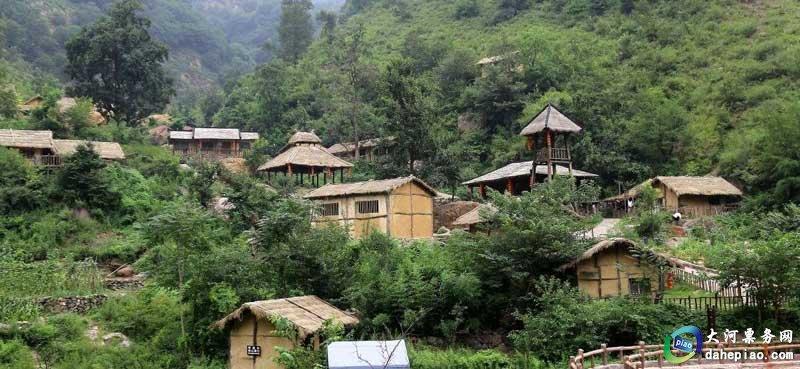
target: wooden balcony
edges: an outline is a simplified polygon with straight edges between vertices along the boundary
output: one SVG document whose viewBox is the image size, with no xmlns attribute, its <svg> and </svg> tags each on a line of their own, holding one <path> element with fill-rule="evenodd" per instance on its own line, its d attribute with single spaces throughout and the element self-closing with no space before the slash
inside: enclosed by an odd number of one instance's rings
<svg viewBox="0 0 800 369">
<path fill-rule="evenodd" d="M 549 160 L 556 162 L 570 162 L 570 157 L 568 149 L 564 148 L 551 148 L 548 152 L 548 148 L 544 148 L 537 151 L 536 162 L 546 162 Z M 547 155 L 549 151 L 549 156 Z"/>
<path fill-rule="evenodd" d="M 172 152 L 184 158 L 191 158 L 209 160 L 220 160 L 230 158 L 242 158 L 247 152 L 247 150 L 219 149 L 199 149 L 189 148 L 183 149 L 175 148 Z"/>
</svg>

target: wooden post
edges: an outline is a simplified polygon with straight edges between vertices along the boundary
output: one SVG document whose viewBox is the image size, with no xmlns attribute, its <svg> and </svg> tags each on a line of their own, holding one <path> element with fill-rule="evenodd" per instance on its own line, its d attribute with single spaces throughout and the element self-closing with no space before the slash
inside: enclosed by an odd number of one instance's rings
<svg viewBox="0 0 800 369">
<path fill-rule="evenodd" d="M 602 354 L 602 363 L 603 365 L 607 365 L 608 363 L 608 356 L 607 345 L 608 344 L 605 343 L 601 344 Z"/>
<path fill-rule="evenodd" d="M 484 198 L 486 197 L 486 193 L 485 184 L 483 183 L 482 182 L 479 186 L 479 193 L 482 198 Z"/>
<path fill-rule="evenodd" d="M 584 367 L 584 350 L 582 349 L 578 349 L 578 354 L 577 359 L 580 365 L 580 369 Z"/>
<path fill-rule="evenodd" d="M 527 150 L 532 151 L 533 151 L 535 146 L 534 139 L 532 135 L 528 135 L 527 138 L 527 145 L 526 143 Z M 535 151 L 534 154 L 535 156 Z"/>
<path fill-rule="evenodd" d="M 508 177 L 506 185 L 506 190 L 509 195 L 513 195 L 514 193 L 514 186 L 513 179 Z"/>
<path fill-rule="evenodd" d="M 317 186 L 316 179 L 316 175 L 314 166 L 311 166 L 311 170 L 310 179 L 312 183 L 312 186 Z"/>
<path fill-rule="evenodd" d="M 292 170 L 292 166 L 291 164 L 287 164 L 288 175 L 292 176 L 291 175 L 293 174 Z"/>
<path fill-rule="evenodd" d="M 645 368 L 645 345 L 644 341 L 639 341 L 639 347 L 640 358 L 641 368 Z"/>
<path fill-rule="evenodd" d="M 565 135 L 564 138 L 566 148 L 568 163 L 569 161 L 569 175 L 573 177 L 573 166 L 571 156 L 570 148 L 569 135 Z"/>
<path fill-rule="evenodd" d="M 553 142 L 552 132 L 548 129 L 546 129 L 545 132 L 546 137 L 547 155 L 548 176 L 548 180 L 552 180 L 552 148 Z"/>
</svg>

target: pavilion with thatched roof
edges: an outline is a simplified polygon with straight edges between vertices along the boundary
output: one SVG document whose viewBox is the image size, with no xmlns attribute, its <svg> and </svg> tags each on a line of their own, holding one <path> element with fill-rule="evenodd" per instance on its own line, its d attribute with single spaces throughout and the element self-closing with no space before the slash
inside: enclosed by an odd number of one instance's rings
<svg viewBox="0 0 800 369">
<path fill-rule="evenodd" d="M 468 181 L 461 183 L 468 186 L 471 192 L 478 186 L 481 197 L 486 197 L 486 188 L 492 188 L 498 191 L 516 195 L 531 189 L 531 183 L 536 183 L 537 181 L 531 179 L 531 169 L 533 165 L 533 161 L 525 161 L 511 163 L 503 167 Z M 589 179 L 598 177 L 598 175 L 591 173 L 574 169 L 571 172 L 569 168 L 559 165 L 555 165 L 555 175 L 564 176 L 572 176 L 578 179 Z M 546 165 L 536 165 L 535 174 L 538 178 L 538 182 L 544 180 L 550 173 Z"/>
<path fill-rule="evenodd" d="M 273 368 L 281 368 L 273 361 L 279 354 L 275 347 L 292 348 L 310 340 L 316 350 L 320 344 L 318 335 L 326 321 L 334 321 L 348 327 L 358 324 L 359 320 L 354 316 L 337 308 L 316 296 L 302 296 L 250 302 L 246 303 L 225 317 L 214 323 L 212 327 L 219 329 L 229 328 L 230 332 L 229 365 L 230 369 Z M 279 320 L 290 324 L 295 337 L 287 337 L 277 334 Z"/>
<path fill-rule="evenodd" d="M 335 184 L 335 171 L 339 170 L 340 178 L 343 182 L 345 170 L 350 171 L 354 165 L 328 152 L 321 144 L 320 138 L 312 132 L 296 132 L 274 158 L 259 167 L 258 171 L 267 173 L 269 180 L 273 174 L 281 173 L 287 176 L 294 176 L 297 182 L 303 184 L 306 176 L 312 185 L 317 186 L 321 183 L 327 184 L 329 176 Z M 323 179 L 320 183 L 320 174 Z"/>
<path fill-rule="evenodd" d="M 547 165 L 547 178 L 551 179 L 555 172 L 554 164 L 562 164 L 568 167 L 570 174 L 573 168 L 570 147 L 570 136 L 581 132 L 582 128 L 549 103 L 542 111 L 533 118 L 520 134 L 527 137 L 527 148 L 535 153 L 534 160 L 535 165 L 543 164 Z M 536 176 L 530 176 L 531 186 L 536 180 Z M 536 150 L 537 144 L 540 150 Z"/>
</svg>

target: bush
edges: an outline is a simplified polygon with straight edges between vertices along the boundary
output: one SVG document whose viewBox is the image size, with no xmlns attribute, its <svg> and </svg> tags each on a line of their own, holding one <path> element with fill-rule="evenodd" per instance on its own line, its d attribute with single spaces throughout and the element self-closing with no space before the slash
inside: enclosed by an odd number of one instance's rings
<svg viewBox="0 0 800 369">
<path fill-rule="evenodd" d="M 102 171 L 106 165 L 95 151 L 90 147 L 81 145 L 77 148 L 76 152 L 66 159 L 59 173 L 57 182 L 58 194 L 70 206 L 79 208 L 84 207 L 94 210 L 109 210 L 117 208 L 120 202 L 120 195 L 111 190 L 107 182 L 102 176 Z"/>
<path fill-rule="evenodd" d="M 15 150 L 0 147 L 0 181 L 0 214 L 6 215 L 11 214 L 16 214 L 38 208 L 45 202 L 45 196 L 42 184 L 37 174 L 30 163 L 19 153 Z"/>
<path fill-rule="evenodd" d="M 0 367 L 11 369 L 34 369 L 37 368 L 33 359 L 33 354 L 28 347 L 18 340 L 0 340 Z"/>
</svg>

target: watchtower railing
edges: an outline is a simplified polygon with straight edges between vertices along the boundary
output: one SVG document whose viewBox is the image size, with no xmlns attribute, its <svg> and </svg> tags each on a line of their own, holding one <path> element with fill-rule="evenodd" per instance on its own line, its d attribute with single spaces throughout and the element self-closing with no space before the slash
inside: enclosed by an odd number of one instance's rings
<svg viewBox="0 0 800 369">
<path fill-rule="evenodd" d="M 553 161 L 566 162 L 570 162 L 570 154 L 568 148 L 550 148 L 550 157 L 548 158 L 548 148 L 541 148 L 537 153 L 537 162 L 545 162 L 549 159 Z"/>
<path fill-rule="evenodd" d="M 583 369 L 587 368 L 606 369 L 617 368 L 636 369 L 672 367 L 675 365 L 665 362 L 663 344 L 655 345 L 646 345 L 641 340 L 638 345 L 614 347 L 609 348 L 606 344 L 602 344 L 600 349 L 586 352 L 579 348 L 576 356 L 571 356 L 569 360 L 569 369 Z M 793 362 L 794 359 L 776 361 L 772 360 L 772 352 L 794 352 L 800 350 L 800 343 L 794 344 L 786 344 L 777 342 L 773 344 L 746 344 L 704 343 L 703 353 L 714 351 L 723 352 L 763 352 L 763 358 L 760 362 Z M 704 355 L 697 355 L 685 363 L 685 365 L 705 365 L 733 363 L 721 357 L 716 360 L 706 360 Z M 748 362 L 748 358 L 742 355 L 740 363 Z M 670 350 L 675 354 L 680 354 L 678 350 Z"/>
</svg>

